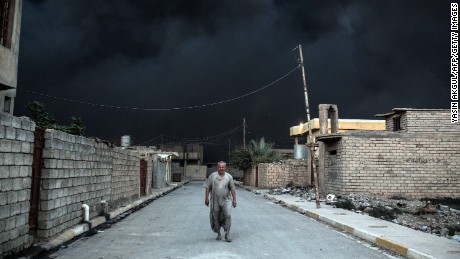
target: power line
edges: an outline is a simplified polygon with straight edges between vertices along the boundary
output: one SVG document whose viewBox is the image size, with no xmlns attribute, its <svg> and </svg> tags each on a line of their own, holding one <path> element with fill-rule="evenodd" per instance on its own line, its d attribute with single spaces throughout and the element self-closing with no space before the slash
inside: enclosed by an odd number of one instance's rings
<svg viewBox="0 0 460 259">
<path fill-rule="evenodd" d="M 162 134 L 160 135 L 159 135 L 146 141 L 141 142 L 139 145 L 147 144 L 148 143 L 152 141 L 161 137 L 163 137 L 163 134 Z"/>
<path fill-rule="evenodd" d="M 195 141 L 199 142 L 200 141 L 204 141 L 221 138 L 226 136 L 237 131 L 241 128 L 241 126 L 237 126 L 237 127 L 231 129 L 224 132 L 213 135 L 212 136 L 191 138 L 179 138 L 172 136 L 164 135 L 165 137 L 169 137 L 173 139 L 176 139 L 180 141 L 188 141 L 192 142 Z"/>
<path fill-rule="evenodd" d="M 291 70 L 284 75 L 275 80 L 268 84 L 258 89 L 237 97 L 231 98 L 226 100 L 214 102 L 206 104 L 190 106 L 179 107 L 169 108 L 144 108 L 123 106 L 109 105 L 87 102 L 76 100 L 60 97 L 50 95 L 36 92 L 30 90 L 19 88 L 15 88 L 18 90 L 30 93 L 36 95 L 42 96 L 58 100 L 75 103 L 93 106 L 100 107 L 118 109 L 138 110 L 145 111 L 166 111 L 179 110 L 201 108 L 208 107 L 226 103 L 238 100 L 254 94 L 263 90 L 275 84 L 288 76 L 300 67 L 297 66 Z"/>
<path fill-rule="evenodd" d="M 181 138 L 173 136 L 171 136 L 163 134 L 157 136 L 149 140 L 143 142 L 140 144 L 144 144 L 152 141 L 159 138 L 160 137 L 165 138 L 161 140 L 166 144 L 172 144 L 177 143 L 184 144 L 197 143 L 211 145 L 221 145 L 218 143 L 226 142 L 229 136 L 232 136 L 235 132 L 239 132 L 242 126 L 238 124 L 238 126 L 220 133 L 213 135 L 204 137 L 186 138 Z"/>
</svg>

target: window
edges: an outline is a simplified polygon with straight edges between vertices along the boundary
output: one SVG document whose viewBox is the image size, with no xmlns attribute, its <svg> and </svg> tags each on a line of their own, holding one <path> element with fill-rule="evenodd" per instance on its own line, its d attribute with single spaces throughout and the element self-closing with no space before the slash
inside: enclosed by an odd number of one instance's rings
<svg viewBox="0 0 460 259">
<path fill-rule="evenodd" d="M 9 47 L 10 41 L 9 43 L 10 33 L 11 28 L 10 30 L 11 23 L 10 25 L 10 20 L 12 1 L 10 0 L 0 0 L 0 45 L 2 45 L 6 47 Z"/>
<path fill-rule="evenodd" d="M 11 111 L 11 97 L 7 96 L 5 96 L 4 102 L 4 106 L 3 111 L 6 113 L 10 113 Z"/>
<path fill-rule="evenodd" d="M 397 131 L 401 130 L 401 117 L 397 117 L 393 118 L 393 131 Z"/>
</svg>

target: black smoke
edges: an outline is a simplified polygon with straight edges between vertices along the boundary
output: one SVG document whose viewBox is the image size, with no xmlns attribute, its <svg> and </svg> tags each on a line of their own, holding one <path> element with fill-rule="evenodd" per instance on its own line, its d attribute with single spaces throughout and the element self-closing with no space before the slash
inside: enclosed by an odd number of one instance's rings
<svg viewBox="0 0 460 259">
<path fill-rule="evenodd" d="M 262 87 L 285 74 L 297 65 L 298 51 L 293 48 L 302 43 L 308 85 L 311 117 L 317 117 L 319 103 L 338 104 L 340 118 L 373 119 L 375 114 L 389 112 L 394 107 L 427 108 L 449 108 L 449 70 L 450 2 L 430 1 L 216 1 L 138 1 L 24 0 L 23 5 L 19 63 L 18 88 L 84 102 L 124 107 L 155 108 L 178 108 L 213 103 L 237 97 Z M 161 142 L 206 142 L 205 149 L 207 161 L 227 160 L 228 148 L 242 143 L 242 130 L 238 129 L 231 134 L 221 134 L 241 125 L 244 117 L 248 126 L 247 140 L 264 137 L 280 148 L 291 148 L 294 143 L 289 137 L 289 128 L 306 119 L 304 95 L 300 71 L 296 71 L 290 76 L 256 94 L 230 102 L 201 108 L 164 111 L 148 111 L 97 107 L 58 100 L 18 90 L 14 115 L 29 115 L 25 107 L 27 103 L 36 100 L 43 102 L 50 113 L 55 115 L 62 124 L 70 123 L 70 116 L 80 115 L 87 127 L 87 135 L 117 141 L 125 134 L 131 135 L 135 144 L 157 145 Z"/>
</svg>

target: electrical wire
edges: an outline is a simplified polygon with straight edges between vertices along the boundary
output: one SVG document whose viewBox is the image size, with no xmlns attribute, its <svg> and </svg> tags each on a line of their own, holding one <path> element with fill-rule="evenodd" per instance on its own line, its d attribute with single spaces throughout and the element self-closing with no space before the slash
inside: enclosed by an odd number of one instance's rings
<svg viewBox="0 0 460 259">
<path fill-rule="evenodd" d="M 36 95 L 42 96 L 58 100 L 75 103 L 93 106 L 106 108 L 123 109 L 133 110 L 150 111 L 166 111 L 179 110 L 201 108 L 208 107 L 226 103 L 238 100 L 254 94 L 263 90 L 275 84 L 288 76 L 296 70 L 300 68 L 297 66 L 291 70 L 284 75 L 275 80 L 268 84 L 260 88 L 240 96 L 221 101 L 214 102 L 200 105 L 189 106 L 169 108 L 145 108 L 133 107 L 110 105 L 100 104 L 76 100 L 60 97 L 50 95 L 36 92 L 30 90 L 19 88 L 15 88 L 18 90 L 30 93 Z"/>
<path fill-rule="evenodd" d="M 137 145 L 143 145 L 153 141 L 154 140 L 159 138 L 163 136 L 163 134 L 162 134 L 160 135 L 159 135 L 155 137 L 148 140 L 144 141 Z"/>
<path fill-rule="evenodd" d="M 228 143 L 228 138 L 232 136 L 234 133 L 238 132 L 242 129 L 242 125 L 238 125 L 238 126 L 220 133 L 213 135 L 204 137 L 186 138 L 181 138 L 173 136 L 162 134 L 146 141 L 142 142 L 140 145 L 148 143 L 153 141 L 161 137 L 162 137 L 162 144 L 190 144 L 192 143 L 210 145 L 220 145 L 225 142 Z"/>
</svg>

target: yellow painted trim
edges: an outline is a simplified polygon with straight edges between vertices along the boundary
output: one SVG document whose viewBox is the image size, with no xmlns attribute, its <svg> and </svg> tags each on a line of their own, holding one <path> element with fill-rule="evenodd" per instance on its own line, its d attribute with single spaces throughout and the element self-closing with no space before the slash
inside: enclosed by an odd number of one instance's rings
<svg viewBox="0 0 460 259">
<path fill-rule="evenodd" d="M 319 219 L 319 215 L 310 211 L 306 211 L 305 214 L 310 217 L 312 218 Z"/>
<path fill-rule="evenodd" d="M 345 132 L 351 130 L 386 130 L 385 120 L 365 120 L 343 119 L 339 119 L 338 124 L 339 132 Z M 303 123 L 299 125 L 290 128 L 290 136 L 294 136 L 298 135 L 307 134 L 308 130 L 307 123 Z M 310 121 L 310 124 L 312 124 L 312 130 L 313 135 L 316 135 L 315 132 L 319 132 L 319 119 L 315 118 Z M 330 118 L 328 121 L 329 126 L 327 127 L 330 133 Z"/>
<path fill-rule="evenodd" d="M 380 237 L 377 237 L 376 240 L 376 244 L 391 250 L 399 253 L 404 256 L 408 256 L 407 255 L 409 249 L 405 247 L 400 245 L 393 242 Z"/>
<path fill-rule="evenodd" d="M 346 230 L 347 232 L 352 234 L 354 232 L 354 228 L 346 225 L 344 227 L 345 232 Z"/>
</svg>

